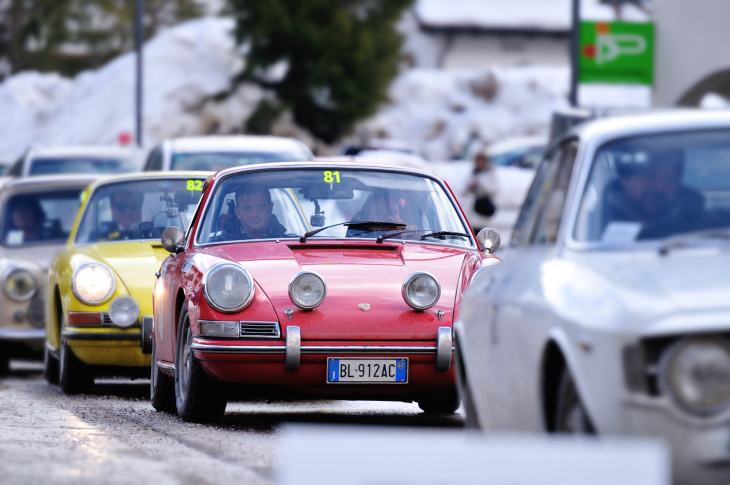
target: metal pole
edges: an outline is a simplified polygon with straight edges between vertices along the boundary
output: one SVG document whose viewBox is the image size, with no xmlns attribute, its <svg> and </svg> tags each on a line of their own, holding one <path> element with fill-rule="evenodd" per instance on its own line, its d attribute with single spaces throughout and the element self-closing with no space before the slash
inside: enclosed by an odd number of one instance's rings
<svg viewBox="0 0 730 485">
<path fill-rule="evenodd" d="M 580 0 L 572 0 L 572 27 L 570 41 L 570 49 L 571 71 L 569 100 L 572 107 L 578 107 L 578 80 L 579 66 L 580 44 L 579 32 L 580 30 Z"/>
<path fill-rule="evenodd" d="M 136 62 L 135 97 L 136 131 L 136 142 L 139 147 L 143 147 L 143 123 L 142 119 L 143 109 L 143 45 L 144 41 L 143 26 L 143 19 L 145 0 L 136 0 L 135 6 L 134 27 L 135 40 Z"/>
</svg>

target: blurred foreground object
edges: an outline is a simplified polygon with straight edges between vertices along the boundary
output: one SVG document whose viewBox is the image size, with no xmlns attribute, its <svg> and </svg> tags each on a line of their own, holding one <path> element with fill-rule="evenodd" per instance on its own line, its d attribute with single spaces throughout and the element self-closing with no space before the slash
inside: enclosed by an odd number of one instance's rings
<svg viewBox="0 0 730 485">
<path fill-rule="evenodd" d="M 68 146 L 66 147 L 40 147 L 27 150 L 13 165 L 6 174 L 10 176 L 21 177 L 56 174 L 109 174 L 133 172 L 140 170 L 142 153 L 139 149 L 132 147 L 98 146 Z"/>
<path fill-rule="evenodd" d="M 144 167 L 144 171 L 195 170 L 217 171 L 231 167 L 261 163 L 283 161 L 299 161 L 312 160 L 314 156 L 307 146 L 294 138 L 267 136 L 233 135 L 231 136 L 208 136 L 175 138 L 163 141 L 150 152 Z"/>
<path fill-rule="evenodd" d="M 504 436 L 494 435 L 487 437 L 470 432 L 459 432 L 411 430 L 407 432 L 352 426 L 289 425 L 282 429 L 282 446 L 278 480 L 281 485 L 349 485 L 388 484 L 413 485 L 432 484 L 469 485 L 477 483 L 487 485 L 585 485 L 670 485 L 668 450 L 661 443 L 647 440 L 607 439 L 602 441 L 587 439 L 580 440 L 555 437 Z"/>
<path fill-rule="evenodd" d="M 658 437 L 672 446 L 674 477 L 681 483 L 726 484 L 730 471 L 730 270 L 730 112 L 684 111 L 604 118 L 577 126 L 555 142 L 539 167 L 501 263 L 479 271 L 466 293 L 455 328 L 456 366 L 467 425 L 490 431 L 522 431 Z"/>
<path fill-rule="evenodd" d="M 0 192 L 0 219 L 2 226 L 0 237 L 0 282 L 4 290 L 0 293 L 0 376 L 8 373 L 8 360 L 14 357 L 40 356 L 45 339 L 45 289 L 48 265 L 54 254 L 62 249 L 66 243 L 80 205 L 83 191 L 96 177 L 87 175 L 83 176 L 56 175 L 17 180 L 8 183 Z"/>
</svg>

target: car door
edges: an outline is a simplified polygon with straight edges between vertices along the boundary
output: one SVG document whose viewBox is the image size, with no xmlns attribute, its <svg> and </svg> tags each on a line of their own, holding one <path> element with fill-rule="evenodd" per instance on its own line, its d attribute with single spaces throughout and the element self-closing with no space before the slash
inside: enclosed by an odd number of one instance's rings
<svg viewBox="0 0 730 485">
<path fill-rule="evenodd" d="M 577 151 L 577 140 L 571 139 L 561 143 L 548 153 L 539 168 L 516 225 L 510 246 L 503 257 L 503 262 L 495 273 L 492 289 L 488 340 L 490 377 L 493 386 L 491 397 L 494 401 L 492 421 L 499 428 L 515 430 L 542 430 L 542 416 L 540 404 L 540 367 L 544 345 L 553 316 L 544 296 L 543 286 L 550 283 L 542 280 L 542 265 L 556 255 L 556 244 Z"/>
</svg>

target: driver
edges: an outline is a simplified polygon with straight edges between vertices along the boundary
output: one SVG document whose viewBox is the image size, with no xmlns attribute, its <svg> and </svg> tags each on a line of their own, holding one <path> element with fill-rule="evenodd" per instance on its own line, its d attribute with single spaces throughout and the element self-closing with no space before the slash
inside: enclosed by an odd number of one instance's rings
<svg viewBox="0 0 730 485">
<path fill-rule="evenodd" d="M 115 192 L 110 195 L 110 205 L 113 224 L 113 228 L 108 235 L 108 239 L 131 239 L 141 237 L 141 231 L 138 226 L 142 219 L 142 207 L 144 198 L 142 194 L 135 192 Z"/>
<path fill-rule="evenodd" d="M 236 202 L 234 212 L 240 224 L 240 231 L 231 234 L 227 237 L 232 240 L 261 239 L 284 237 L 287 233 L 286 229 L 272 212 L 273 204 L 269 190 L 264 187 L 253 184 L 246 184 L 238 188 L 235 195 Z"/>
<path fill-rule="evenodd" d="M 642 162 L 633 159 L 631 163 L 618 163 L 618 180 L 609 185 L 604 195 L 605 221 L 637 222 L 642 224 L 638 239 L 664 238 L 676 233 L 698 229 L 705 219 L 704 196 L 698 191 L 681 183 L 684 165 L 684 158 L 682 152 L 676 149 L 659 151 L 649 154 L 649 159 Z"/>
</svg>

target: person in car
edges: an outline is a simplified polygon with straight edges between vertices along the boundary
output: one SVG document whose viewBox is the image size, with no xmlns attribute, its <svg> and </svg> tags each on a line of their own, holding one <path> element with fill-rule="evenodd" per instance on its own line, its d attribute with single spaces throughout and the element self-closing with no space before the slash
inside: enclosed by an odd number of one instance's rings
<svg viewBox="0 0 730 485">
<path fill-rule="evenodd" d="M 707 224 L 704 196 L 697 190 L 681 183 L 685 159 L 679 150 L 663 150 L 648 154 L 646 159 L 632 161 L 624 163 L 617 161 L 618 178 L 606 187 L 603 204 L 604 212 L 604 227 L 611 222 L 636 222 L 642 225 L 637 239 L 651 239 L 668 237 L 673 234 L 700 229 Z"/>
<path fill-rule="evenodd" d="M 25 197 L 20 197 L 11 201 L 9 231 L 22 231 L 22 242 L 31 242 L 42 239 L 42 227 L 45 220 L 45 214 L 37 200 Z"/>
<path fill-rule="evenodd" d="M 365 221 L 376 222 L 384 222 L 397 224 L 401 224 L 405 227 L 398 229 L 390 228 L 386 231 L 373 232 L 374 227 L 366 228 L 349 228 L 347 232 L 347 237 L 356 237 L 360 236 L 369 237 L 377 237 L 382 234 L 387 234 L 388 231 L 398 230 L 407 231 L 416 231 L 418 227 L 406 223 L 401 214 L 402 205 L 405 201 L 391 193 L 381 190 L 376 190 L 368 196 L 360 211 L 353 216 L 350 222 L 361 222 Z"/>
<path fill-rule="evenodd" d="M 235 240 L 262 239 L 283 237 L 287 234 L 287 230 L 273 213 L 273 204 L 269 190 L 264 187 L 249 184 L 239 187 L 235 195 L 236 203 L 233 209 L 240 226 L 231 228 L 231 224 L 227 222 L 228 239 Z"/>
</svg>

